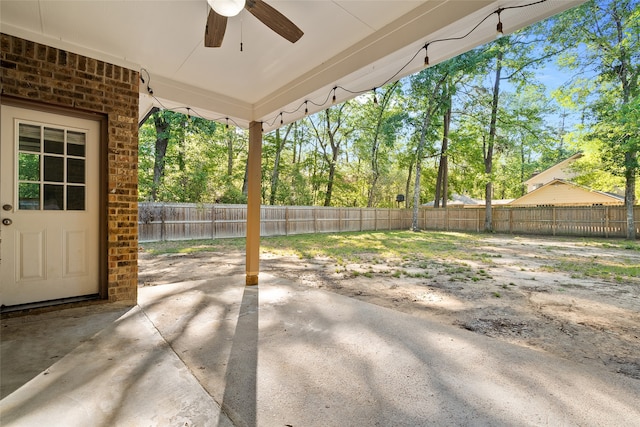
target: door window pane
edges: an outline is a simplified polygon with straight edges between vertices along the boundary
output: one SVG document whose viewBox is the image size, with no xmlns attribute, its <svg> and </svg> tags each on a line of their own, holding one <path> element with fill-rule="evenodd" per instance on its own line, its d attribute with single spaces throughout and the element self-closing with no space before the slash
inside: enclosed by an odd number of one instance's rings
<svg viewBox="0 0 640 427">
<path fill-rule="evenodd" d="M 18 178 L 19 180 L 30 181 L 40 181 L 40 155 L 37 154 L 19 153 Z"/>
<path fill-rule="evenodd" d="M 34 123 L 18 123 L 18 151 L 17 190 L 19 197 L 18 208 L 22 210 L 86 210 L 86 150 L 87 134 L 82 131 L 51 127 L 47 125 Z"/>
<path fill-rule="evenodd" d="M 64 161 L 62 157 L 44 156 L 44 181 L 55 182 L 64 182 Z"/>
<path fill-rule="evenodd" d="M 67 154 L 71 156 L 85 157 L 85 146 L 86 134 L 81 132 L 67 131 Z"/>
<path fill-rule="evenodd" d="M 85 210 L 85 186 L 67 186 L 67 210 Z"/>
<path fill-rule="evenodd" d="M 41 142 L 41 127 L 36 125 L 32 125 L 21 123 L 19 125 L 19 150 L 23 151 L 40 152 Z"/>
<path fill-rule="evenodd" d="M 44 184 L 44 210 L 63 210 L 64 206 L 63 202 L 64 186 L 62 185 L 56 185 Z"/>
<path fill-rule="evenodd" d="M 18 191 L 19 195 L 19 210 L 40 210 L 40 184 L 32 183 L 20 183 Z"/>
<path fill-rule="evenodd" d="M 60 129 L 44 128 L 44 152 L 47 153 L 60 154 L 64 154 L 64 130 Z"/>
<path fill-rule="evenodd" d="M 83 159 L 79 159 L 69 158 L 67 161 L 67 182 L 72 183 L 76 183 L 85 184 L 85 162 Z"/>
</svg>

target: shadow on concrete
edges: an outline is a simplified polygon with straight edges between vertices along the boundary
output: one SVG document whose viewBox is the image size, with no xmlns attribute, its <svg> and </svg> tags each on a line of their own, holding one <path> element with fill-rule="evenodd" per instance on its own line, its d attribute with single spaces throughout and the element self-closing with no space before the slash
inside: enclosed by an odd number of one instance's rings
<svg viewBox="0 0 640 427">
<path fill-rule="evenodd" d="M 284 426 L 392 425 L 397 426 L 436 425 L 632 425 L 640 416 L 637 402 L 640 395 L 640 382 L 581 365 L 540 352 L 484 337 L 434 320 L 417 318 L 332 293 L 302 287 L 296 283 L 265 274 L 258 287 L 245 287 L 243 275 L 141 288 L 139 306 L 131 309 L 104 330 L 76 348 L 24 386 L 0 401 L 4 425 L 34 426 L 49 425 L 127 425 Z"/>
<path fill-rule="evenodd" d="M 258 286 L 245 287 L 235 332 L 227 366 L 224 395 L 222 403 L 222 409 L 236 426 L 255 427 L 257 410 L 257 370 L 258 358 L 259 290 Z"/>
</svg>

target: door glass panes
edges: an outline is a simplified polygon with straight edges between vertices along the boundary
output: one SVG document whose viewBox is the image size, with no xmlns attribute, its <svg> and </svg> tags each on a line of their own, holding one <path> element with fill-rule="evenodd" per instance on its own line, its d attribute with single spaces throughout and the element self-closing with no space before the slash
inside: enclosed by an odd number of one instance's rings
<svg viewBox="0 0 640 427">
<path fill-rule="evenodd" d="M 44 128 L 44 149 L 45 153 L 64 154 L 64 130 L 60 129 Z"/>
<path fill-rule="evenodd" d="M 63 182 L 64 176 L 64 158 L 60 157 L 44 156 L 44 181 L 55 182 Z"/>
<path fill-rule="evenodd" d="M 44 210 L 63 210 L 64 204 L 64 185 L 58 185 L 44 184 Z"/>
<path fill-rule="evenodd" d="M 85 159 L 67 158 L 67 182 L 72 183 L 76 183 L 85 184 Z"/>
<path fill-rule="evenodd" d="M 40 184 L 30 183 L 19 183 L 18 191 L 19 197 L 19 206 L 18 206 L 20 210 L 40 210 Z"/>
<path fill-rule="evenodd" d="M 69 185 L 67 188 L 67 199 L 68 201 L 67 206 L 67 210 L 85 210 L 85 186 L 73 186 Z"/>
<path fill-rule="evenodd" d="M 68 131 L 67 134 L 67 154 L 71 156 L 85 157 L 85 142 L 86 134 L 78 132 Z"/>
<path fill-rule="evenodd" d="M 41 127 L 39 126 L 32 125 L 21 123 L 19 125 L 19 150 L 22 151 L 41 152 Z"/>
<path fill-rule="evenodd" d="M 39 181 L 40 173 L 40 155 L 36 154 L 26 153 L 19 153 L 18 166 L 18 176 L 20 180 L 29 181 Z"/>
<path fill-rule="evenodd" d="M 73 130 L 30 123 L 18 123 L 18 158 L 17 179 L 18 206 L 20 210 L 85 210 L 86 182 L 86 133 L 81 131 Z"/>
</svg>

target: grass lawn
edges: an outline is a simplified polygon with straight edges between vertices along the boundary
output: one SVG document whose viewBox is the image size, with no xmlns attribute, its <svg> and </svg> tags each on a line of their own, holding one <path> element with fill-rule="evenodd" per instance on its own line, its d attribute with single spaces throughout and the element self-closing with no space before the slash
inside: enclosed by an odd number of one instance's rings
<svg viewBox="0 0 640 427">
<path fill-rule="evenodd" d="M 397 267 L 448 263 L 451 269 L 467 270 L 468 264 L 481 262 L 490 265 L 492 258 L 501 257 L 501 253 L 485 249 L 491 235 L 472 233 L 450 232 L 371 231 L 331 234 L 310 234 L 270 237 L 262 237 L 261 242 L 261 254 L 292 255 L 304 259 L 319 257 L 332 259 L 338 267 L 346 264 L 363 263 L 373 264 L 393 262 Z M 628 261 L 623 254 L 640 252 L 640 243 L 617 239 L 595 239 L 545 236 L 550 259 L 545 268 L 549 271 L 560 271 L 569 272 L 577 277 L 589 277 L 620 281 L 640 277 L 640 265 Z M 226 252 L 245 251 L 245 239 L 241 238 L 158 242 L 140 244 L 151 255 L 176 253 L 215 252 Z M 552 252 L 561 249 L 565 242 L 569 242 L 577 248 L 619 250 L 621 257 L 571 256 L 552 257 Z M 401 270 L 396 270 L 394 274 L 407 274 Z M 534 235 L 525 238 L 536 239 Z"/>
</svg>

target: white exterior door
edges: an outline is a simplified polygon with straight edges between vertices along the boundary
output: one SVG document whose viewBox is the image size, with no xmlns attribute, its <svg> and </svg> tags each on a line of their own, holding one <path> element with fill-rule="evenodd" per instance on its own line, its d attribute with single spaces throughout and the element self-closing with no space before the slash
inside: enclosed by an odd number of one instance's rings
<svg viewBox="0 0 640 427">
<path fill-rule="evenodd" d="M 100 122 L 2 105 L 0 131 L 0 219 L 0 305 L 7 306 L 97 294 L 99 290 L 99 148 Z"/>
</svg>

